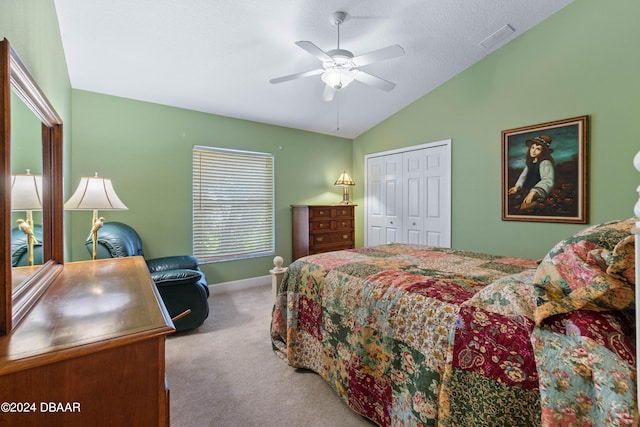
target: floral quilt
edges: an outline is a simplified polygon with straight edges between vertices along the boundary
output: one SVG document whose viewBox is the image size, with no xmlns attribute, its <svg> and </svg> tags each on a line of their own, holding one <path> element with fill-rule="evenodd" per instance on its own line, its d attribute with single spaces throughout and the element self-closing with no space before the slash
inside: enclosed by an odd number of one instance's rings
<svg viewBox="0 0 640 427">
<path fill-rule="evenodd" d="M 634 425 L 635 379 L 632 324 L 623 311 L 600 312 L 578 311 L 550 317 L 536 326 L 536 290 L 533 280 L 537 266 L 534 261 L 465 251 L 414 245 L 394 244 L 319 254 L 303 258 L 290 265 L 278 293 L 272 316 L 271 335 L 274 352 L 293 367 L 309 369 L 319 373 L 352 409 L 381 426 L 531 426 L 546 425 L 579 426 Z"/>
</svg>

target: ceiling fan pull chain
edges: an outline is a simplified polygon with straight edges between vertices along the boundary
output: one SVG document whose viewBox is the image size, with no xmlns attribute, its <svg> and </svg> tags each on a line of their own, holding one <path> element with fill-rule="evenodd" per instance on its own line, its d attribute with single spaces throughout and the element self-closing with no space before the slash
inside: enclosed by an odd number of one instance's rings
<svg viewBox="0 0 640 427">
<path fill-rule="evenodd" d="M 335 94 L 336 98 L 336 130 L 338 131 L 340 130 L 339 119 L 339 102 L 340 96 L 339 92 Z"/>
<path fill-rule="evenodd" d="M 342 22 L 342 18 L 340 18 L 336 20 L 337 34 L 337 50 L 340 50 L 340 27 Z M 342 78 L 343 74 L 342 72 L 339 72 L 339 82 L 338 89 L 342 88 L 343 86 Z"/>
</svg>

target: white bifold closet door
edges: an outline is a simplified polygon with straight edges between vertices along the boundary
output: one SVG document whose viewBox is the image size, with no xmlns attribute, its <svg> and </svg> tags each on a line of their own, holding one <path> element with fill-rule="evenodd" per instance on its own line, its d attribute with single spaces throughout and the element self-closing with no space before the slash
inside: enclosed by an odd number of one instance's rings
<svg viewBox="0 0 640 427">
<path fill-rule="evenodd" d="M 389 152 L 373 154 L 366 157 L 366 198 L 365 202 L 366 236 L 365 245 L 370 246 L 389 243 L 411 243 L 450 248 L 451 230 L 451 141 L 448 140 Z"/>
<path fill-rule="evenodd" d="M 364 244 L 371 246 L 401 241 L 402 235 L 402 154 L 396 154 L 369 158 L 366 163 L 367 191 L 365 204 L 366 208 L 367 229 L 366 234 L 367 240 Z"/>
</svg>

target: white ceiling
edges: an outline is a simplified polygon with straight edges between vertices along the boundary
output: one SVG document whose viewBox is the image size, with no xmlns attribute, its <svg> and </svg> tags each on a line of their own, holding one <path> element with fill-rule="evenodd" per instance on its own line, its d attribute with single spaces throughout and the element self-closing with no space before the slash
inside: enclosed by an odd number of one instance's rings
<svg viewBox="0 0 640 427">
<path fill-rule="evenodd" d="M 55 0 L 71 83 L 73 88 L 326 134 L 354 138 L 413 102 L 495 50 L 569 4 L 572 0 L 206 0 Z M 320 61 L 296 45 L 294 41 L 309 40 L 325 51 L 337 48 L 337 30 L 330 20 L 332 13 L 339 10 L 347 12 L 349 17 L 340 28 L 341 47 L 358 55 L 394 44 L 400 44 L 406 52 L 404 56 L 364 66 L 362 70 L 395 83 L 396 87 L 388 93 L 356 81 L 344 88 L 333 102 L 323 102 L 320 75 L 273 85 L 269 79 L 318 68 Z M 479 44 L 506 24 L 515 30 L 507 39 L 488 49 Z"/>
</svg>

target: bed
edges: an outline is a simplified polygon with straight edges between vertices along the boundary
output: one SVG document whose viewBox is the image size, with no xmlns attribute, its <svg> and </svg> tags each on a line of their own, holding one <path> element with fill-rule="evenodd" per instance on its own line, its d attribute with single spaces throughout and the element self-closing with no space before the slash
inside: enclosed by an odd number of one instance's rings
<svg viewBox="0 0 640 427">
<path fill-rule="evenodd" d="M 293 368 L 309 369 L 321 375 L 349 407 L 381 426 L 636 426 L 635 257 L 632 231 L 634 218 L 593 225 L 557 243 L 540 262 L 473 252 L 415 245 L 395 244 L 325 253 L 301 258 L 290 265 L 277 289 L 271 324 L 271 338 L 274 352 Z"/>
</svg>

